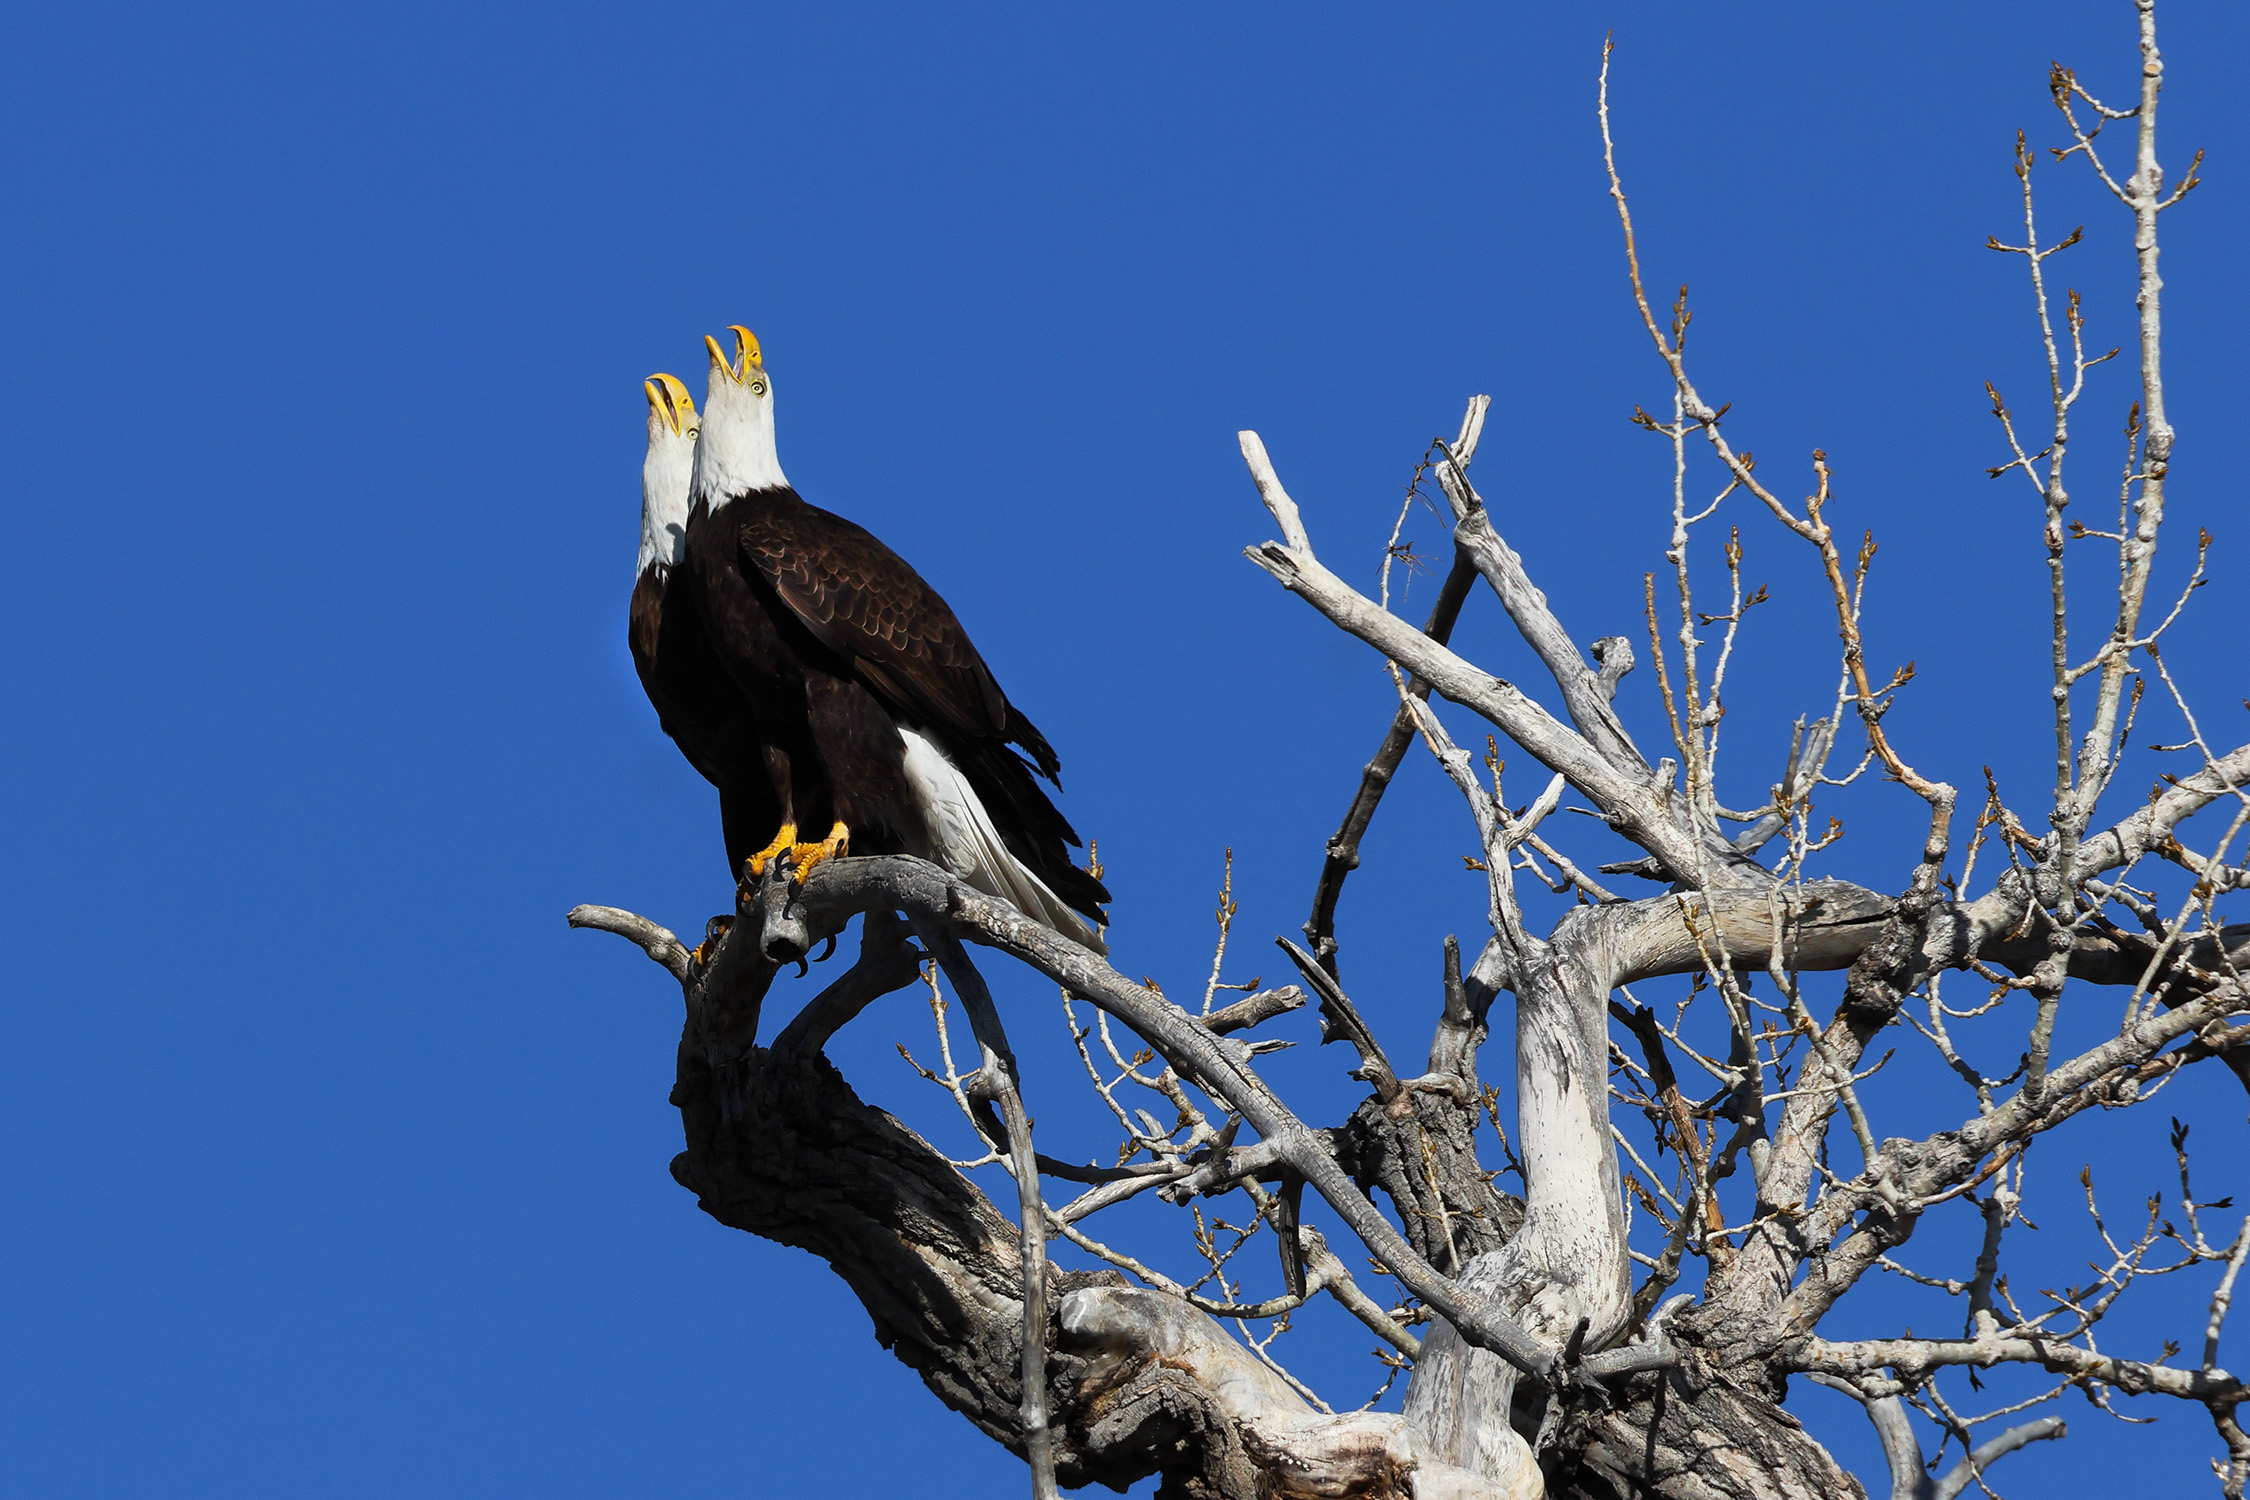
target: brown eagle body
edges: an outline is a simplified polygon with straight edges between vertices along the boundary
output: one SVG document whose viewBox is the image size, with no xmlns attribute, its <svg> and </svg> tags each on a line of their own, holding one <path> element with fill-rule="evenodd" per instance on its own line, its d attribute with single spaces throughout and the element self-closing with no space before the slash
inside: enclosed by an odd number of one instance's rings
<svg viewBox="0 0 2250 1500">
<path fill-rule="evenodd" d="M 629 604 L 628 642 L 636 670 L 661 725 L 693 767 L 718 790 L 722 830 L 730 871 L 739 872 L 744 862 L 768 841 L 781 819 L 780 806 L 767 775 L 749 703 L 736 688 L 706 634 L 693 570 L 653 561 L 638 574 Z"/>
<path fill-rule="evenodd" d="M 909 767 L 915 737 L 934 747 L 974 794 L 1009 855 L 1085 923 L 1073 923 L 1020 889 L 993 890 L 1037 918 L 1092 942 L 1107 890 L 1065 852 L 1079 838 L 1034 779 L 1033 768 L 1053 782 L 1060 768 L 1049 742 L 1006 697 L 951 609 L 911 566 L 865 529 L 778 486 L 691 500 L 684 561 L 712 651 L 747 705 L 767 775 L 769 823 L 815 829 L 844 824 L 857 854 L 911 853 L 943 863 L 948 840 L 925 775 Z M 987 885 L 968 869 L 955 869 L 974 884 Z"/>
</svg>

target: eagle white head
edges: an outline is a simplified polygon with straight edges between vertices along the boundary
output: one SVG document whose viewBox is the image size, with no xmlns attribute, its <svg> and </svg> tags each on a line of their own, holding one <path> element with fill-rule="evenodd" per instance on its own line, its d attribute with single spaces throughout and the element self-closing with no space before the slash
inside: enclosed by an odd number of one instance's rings
<svg viewBox="0 0 2250 1500">
<path fill-rule="evenodd" d="M 706 337 L 711 364 L 700 438 L 695 448 L 691 496 L 706 497 L 713 504 L 751 491 L 788 486 L 776 453 L 771 382 L 763 368 L 759 342 L 749 329 L 736 325 L 731 328 L 737 350 L 731 360 L 716 339 Z"/>
<path fill-rule="evenodd" d="M 691 481 L 699 424 L 694 405 L 684 384 L 669 374 L 658 373 L 643 382 L 649 405 L 647 454 L 644 460 L 642 530 L 636 577 L 655 563 L 673 567 L 684 557 Z"/>
</svg>

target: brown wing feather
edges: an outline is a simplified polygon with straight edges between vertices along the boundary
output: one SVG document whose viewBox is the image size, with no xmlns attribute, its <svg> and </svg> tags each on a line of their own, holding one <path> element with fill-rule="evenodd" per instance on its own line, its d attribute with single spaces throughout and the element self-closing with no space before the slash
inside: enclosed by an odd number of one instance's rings
<svg viewBox="0 0 2250 1500">
<path fill-rule="evenodd" d="M 820 648 L 840 659 L 823 670 L 848 673 L 873 696 L 882 711 L 911 719 L 937 736 L 986 805 L 1011 852 L 1071 906 L 1097 920 L 1109 894 L 1093 876 L 1071 864 L 1065 846 L 1080 843 L 1074 831 L 1033 779 L 1033 771 L 1057 781 L 1058 757 L 1040 732 L 1007 699 L 950 607 L 912 567 L 863 527 L 805 502 L 790 489 L 748 493 L 723 511 L 736 543 L 729 568 L 739 583 L 754 575 Z M 691 518 L 690 551 L 699 557 L 699 530 Z M 782 616 L 764 605 L 768 624 Z"/>
<path fill-rule="evenodd" d="M 863 527 L 799 500 L 795 503 L 760 507 L 744 517 L 740 531 L 741 551 L 822 645 L 853 661 L 870 686 L 903 709 L 956 735 L 1010 739 L 1011 707 L 950 607 L 912 567 Z"/>
</svg>

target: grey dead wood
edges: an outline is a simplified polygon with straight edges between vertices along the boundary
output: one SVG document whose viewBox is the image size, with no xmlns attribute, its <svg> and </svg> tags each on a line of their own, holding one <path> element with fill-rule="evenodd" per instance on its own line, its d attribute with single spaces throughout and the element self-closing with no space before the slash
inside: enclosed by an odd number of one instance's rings
<svg viewBox="0 0 2250 1500">
<path fill-rule="evenodd" d="M 881 1112 L 867 1109 L 805 1044 L 915 975 L 888 911 L 905 911 L 1023 960 L 1106 1007 L 1183 1066 L 1235 1089 L 1258 1110 L 1255 1075 L 1220 1050 L 1218 1036 L 1082 949 L 916 860 L 839 860 L 816 872 L 803 891 L 776 885 L 815 942 L 862 910 L 878 913 L 855 967 L 818 994 L 771 1052 L 755 1047 L 753 1030 L 765 990 L 781 970 L 748 935 L 770 933 L 755 891 L 707 966 L 690 974 L 678 1093 L 690 1144 L 674 1172 L 722 1222 L 824 1254 L 867 1303 L 881 1336 L 939 1395 L 997 1438 L 1021 1449 L 1021 1383 L 1006 1372 L 1021 1355 L 1021 1255 L 1005 1221 L 944 1159 Z M 1056 1398 L 1057 1470 L 1064 1484 L 1134 1468 L 1180 1476 L 1178 1493 L 1230 1494 L 1283 1449 L 1245 1447 L 1238 1425 L 1204 1404 L 1193 1383 L 1151 1368 L 1131 1382 L 1104 1384 L 1103 1418 L 1086 1427 L 1085 1403 Z M 1557 1469 L 1558 1494 L 1628 1479 L 1657 1493 L 1705 1493 L 1714 1451 L 1738 1455 L 1745 1472 L 1802 1470 L 1809 1485 L 1825 1461 L 1783 1411 L 1678 1434 L 1677 1376 L 1635 1376 L 1627 1402 L 1586 1418 L 1576 1467 Z M 1600 954 L 1606 972 L 1574 989 L 1690 971 L 1701 961 L 1694 929 L 1718 934 L 1738 959 L 1761 962 L 1772 945 L 1769 903 L 1732 892 L 1580 909 L 1550 939 L 1559 949 Z M 1894 928 L 1892 902 L 1846 885 L 1807 888 L 1795 957 L 1802 968 L 1849 966 Z M 610 909 L 580 908 L 573 922 L 626 934 L 672 971 L 684 965 L 684 949 L 667 931 Z M 1277 1129 L 1261 1147 L 1270 1160 L 1335 1160 L 1349 1133 L 1316 1134 L 1269 1110 Z M 1508 1207 L 1449 1207 L 1468 1259 L 1513 1232 Z M 1938 1190 L 1970 1171 L 1977 1152 L 1965 1147 L 1944 1161 L 1922 1161 L 1913 1189 Z M 1990 913 L 1934 926 L 1923 946 L 1947 955 L 1949 938 L 1997 926 Z M 1425 1087 L 1399 1090 L 1417 1112 L 1458 1103 L 1458 1093 Z M 2174 1012 L 2148 1024 L 2176 1036 L 2192 1033 L 2199 1015 Z M 1520 1469 L 1521 1453 L 1480 1454 L 1486 1475 Z M 1074 1390 L 1066 1340 L 1055 1343 L 1058 1392 Z M 2098 1060 L 2064 1072 L 2066 1084 L 2103 1071 Z M 2220 993 L 2203 1002 L 2213 1017 L 2238 1000 Z M 1400 1244 L 1402 1266 L 1430 1258 Z M 813 1182 L 838 1185 L 834 1195 L 806 1195 Z M 1657 1436 L 1634 1451 L 1622 1436 Z M 1725 1398 L 1756 1411 L 1752 1394 Z M 1706 1388 L 1693 1409 L 1713 1411 Z M 1892 1143 L 1903 1160 L 1917 1143 Z"/>
<path fill-rule="evenodd" d="M 706 966 L 682 965 L 687 1009 L 674 1094 L 688 1142 L 672 1170 L 708 1213 L 730 1226 L 822 1255 L 862 1300 L 882 1341 L 950 1406 L 1018 1453 L 1026 1449 L 1022 1387 L 1025 1259 L 1009 1223 L 948 1160 L 887 1113 L 863 1104 L 826 1059 L 804 1043 L 837 1016 L 914 982 L 918 974 L 881 899 L 889 876 L 940 950 L 957 941 L 943 911 L 973 894 L 918 860 L 844 861 L 826 867 L 799 893 L 776 884 L 744 892 L 743 908 Z M 1491 1500 L 1536 1494 L 1536 1470 L 1499 1484 L 1437 1463 L 1395 1416 L 1327 1417 L 1282 1384 L 1208 1317 L 1160 1293 L 1125 1289 L 1116 1273 L 1046 1273 L 1055 1312 L 1045 1320 L 1053 1460 L 1060 1483 L 1123 1486 L 1157 1472 L 1175 1500 L 1381 1492 Z M 754 1021 L 779 965 L 740 957 L 776 929 L 758 908 L 770 895 L 797 907 L 790 921 L 820 940 L 872 897 L 876 914 L 855 967 L 821 992 L 771 1049 L 755 1045 Z M 627 936 L 671 970 L 686 951 L 666 930 L 610 908 L 578 908 L 571 922 Z M 1333 1254 L 1311 1233 L 1311 1263 L 1342 1274 Z M 1005 931 L 1028 921 L 1004 908 L 977 912 Z"/>
<path fill-rule="evenodd" d="M 691 1142 L 676 1171 L 722 1221 L 826 1254 L 869 1304 L 885 1339 L 948 1401 L 1004 1441 L 1020 1447 L 1020 1384 L 992 1368 L 1021 1353 L 1019 1339 L 1005 1337 L 1022 1319 L 1020 1253 L 1003 1218 L 949 1164 L 886 1116 L 858 1105 L 825 1062 L 796 1047 L 761 1050 L 745 1032 L 762 1000 L 735 991 L 768 985 L 781 967 L 756 954 L 749 934 L 767 931 L 754 894 L 706 969 L 691 979 L 679 1095 Z M 1115 1015 L 1184 1064 L 1231 1083 L 1257 1108 L 1249 1072 L 1224 1057 L 1209 1031 L 1089 953 L 917 860 L 893 859 L 833 861 L 789 896 L 815 940 L 860 911 L 904 911 L 1024 960 L 1080 993 L 1107 1000 Z M 847 1235 L 775 1214 L 770 1204 L 785 1196 L 802 1213 L 808 1200 L 748 1169 L 760 1154 L 803 1144 L 810 1124 L 856 1118 L 869 1126 L 857 1145 L 895 1171 L 906 1161 L 917 1181 L 887 1190 L 900 1207 L 880 1215 L 864 1169 L 821 1168 L 828 1180 L 856 1184 L 830 1205 L 854 1227 Z M 1557 932 L 1558 941 L 1603 950 L 1620 982 L 1692 969 L 1695 943 L 1627 909 L 1582 908 Z M 1880 902 L 1842 890 L 1824 894 L 1803 948 L 1807 964 L 1843 965 L 1880 930 Z M 842 976 L 807 1008 L 806 1016 L 832 1016 L 842 991 L 856 1013 L 882 985 L 911 983 L 913 971 L 890 950 L 896 934 L 880 921 L 861 955 L 868 974 Z M 1155 1462 L 1145 1445 L 1131 1461 L 1083 1450 L 1067 1397 L 1056 1401 L 1057 1469 L 1065 1485 L 1112 1462 Z M 952 1263 L 908 1277 L 894 1266 L 861 1271 L 841 1249 L 850 1237 L 891 1241 L 891 1258 L 922 1258 L 940 1248 Z M 1702 911 L 1752 953 L 1764 939 L 1749 898 L 1723 896 Z M 1454 1210 L 1472 1251 L 1508 1233 L 1508 1210 Z M 1320 1137 L 1300 1125 L 1297 1149 L 1335 1166 L 1336 1134 Z M 941 1301 L 900 1308 L 898 1287 L 950 1288 Z M 1449 1091 L 1421 1087 L 1400 1092 L 1420 1109 L 1458 1099 Z M 652 925 L 629 933 L 662 961 L 670 938 Z M 785 1130 L 775 1115 L 793 1103 L 810 1117 Z M 1271 1114 L 1276 1144 L 1287 1140 L 1290 1117 Z M 1401 1241 L 1392 1252 L 1404 1267 L 1423 1259 Z M 1226 1466 L 1207 1440 L 1190 1458 Z M 576 919 L 614 931 L 631 924 L 591 920 L 583 910 Z M 1173 1411 L 1186 1396 L 1169 1386 L 1166 1408 Z M 797 1175 L 778 1162 L 770 1169 L 788 1183 Z M 1630 1345 L 1608 1367 L 1632 1364 Z M 971 1321 L 982 1329 L 979 1340 L 964 1337 Z M 902 1343 L 891 1324 L 918 1335 Z M 994 1281 L 1014 1295 L 993 1299 Z M 1056 1386 L 1068 1386 L 1066 1360 Z M 1661 1418 L 1661 1397 L 1647 1407 Z"/>
</svg>

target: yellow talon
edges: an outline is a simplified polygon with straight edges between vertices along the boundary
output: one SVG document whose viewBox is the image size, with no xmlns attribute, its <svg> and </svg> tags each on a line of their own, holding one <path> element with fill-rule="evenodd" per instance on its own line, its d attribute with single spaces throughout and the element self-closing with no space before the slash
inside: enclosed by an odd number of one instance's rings
<svg viewBox="0 0 2250 1500">
<path fill-rule="evenodd" d="M 803 883 L 813 868 L 825 860 L 846 855 L 849 845 L 849 828 L 840 820 L 835 822 L 827 838 L 819 843 L 797 843 L 791 851 L 795 878 L 799 884 Z"/>
<path fill-rule="evenodd" d="M 750 856 L 746 862 L 746 868 L 751 878 L 762 876 L 765 866 L 776 857 L 797 847 L 796 842 L 798 830 L 794 822 L 785 822 L 780 827 L 773 841 L 764 849 Z"/>
</svg>

